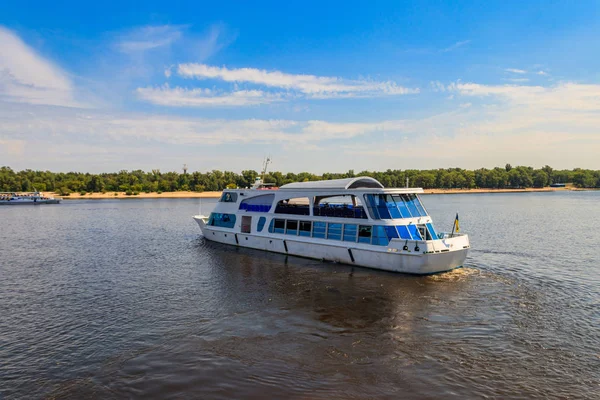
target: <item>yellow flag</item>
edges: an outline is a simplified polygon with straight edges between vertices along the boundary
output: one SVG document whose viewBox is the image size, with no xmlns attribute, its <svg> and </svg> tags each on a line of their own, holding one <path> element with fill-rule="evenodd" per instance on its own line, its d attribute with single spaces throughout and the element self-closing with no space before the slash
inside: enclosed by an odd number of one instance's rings
<svg viewBox="0 0 600 400">
<path fill-rule="evenodd" d="M 459 221 L 459 217 L 457 212 L 454 224 L 455 228 L 455 231 L 458 232 L 460 231 Z"/>
</svg>

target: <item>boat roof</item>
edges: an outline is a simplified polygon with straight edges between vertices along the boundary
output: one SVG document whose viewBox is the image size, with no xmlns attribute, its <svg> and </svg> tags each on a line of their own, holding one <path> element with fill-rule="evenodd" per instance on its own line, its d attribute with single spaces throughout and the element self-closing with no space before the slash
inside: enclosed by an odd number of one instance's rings
<svg viewBox="0 0 600 400">
<path fill-rule="evenodd" d="M 383 189 L 384 187 L 380 182 L 373 178 L 369 177 L 357 177 L 353 178 L 349 178 L 329 180 L 315 181 L 291 183 L 281 186 L 279 190 L 286 190 L 311 189 L 313 190 L 330 189 L 346 190 L 351 189 L 367 189 L 372 188 Z"/>
</svg>

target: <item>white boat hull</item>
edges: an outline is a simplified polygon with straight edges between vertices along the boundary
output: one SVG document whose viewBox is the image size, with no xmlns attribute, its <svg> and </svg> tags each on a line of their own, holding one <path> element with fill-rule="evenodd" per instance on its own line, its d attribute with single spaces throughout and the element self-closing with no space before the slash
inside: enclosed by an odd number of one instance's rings
<svg viewBox="0 0 600 400">
<path fill-rule="evenodd" d="M 194 217 L 207 240 L 237 246 L 321 260 L 337 262 L 364 267 L 395 272 L 424 275 L 448 271 L 462 266 L 467 256 L 468 250 L 468 238 L 464 237 L 458 237 L 447 240 L 448 246 L 455 249 L 432 250 L 437 246 L 427 242 L 421 242 L 419 251 L 415 251 L 415 243 L 410 243 L 410 250 L 403 251 L 404 241 L 395 241 L 387 247 L 368 248 L 358 243 L 326 240 L 319 244 L 317 239 L 298 236 L 249 234 L 243 233 L 237 233 L 206 225 L 205 219 L 200 216 Z"/>
</svg>

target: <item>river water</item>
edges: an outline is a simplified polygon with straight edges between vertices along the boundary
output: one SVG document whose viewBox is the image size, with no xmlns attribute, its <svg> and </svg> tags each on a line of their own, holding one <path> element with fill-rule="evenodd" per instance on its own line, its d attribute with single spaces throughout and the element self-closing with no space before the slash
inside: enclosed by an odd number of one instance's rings
<svg viewBox="0 0 600 400">
<path fill-rule="evenodd" d="M 600 192 L 544 193 L 443 195 L 422 196 L 438 230 L 450 230 L 456 212 L 460 212 L 461 230 L 470 234 L 472 250 L 463 269 L 439 275 L 418 277 L 376 271 L 232 247 L 206 242 L 191 216 L 198 213 L 199 199 L 71 200 L 55 206 L 0 207 L 0 399 L 41 398 L 79 399 L 84 398 L 320 399 L 547 398 L 600 399 Z"/>
</svg>

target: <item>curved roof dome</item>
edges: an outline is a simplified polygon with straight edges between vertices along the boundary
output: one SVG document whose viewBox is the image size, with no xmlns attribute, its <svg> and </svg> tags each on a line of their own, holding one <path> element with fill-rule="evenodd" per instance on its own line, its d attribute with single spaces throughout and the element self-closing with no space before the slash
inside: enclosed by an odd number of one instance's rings
<svg viewBox="0 0 600 400">
<path fill-rule="evenodd" d="M 280 189 L 353 189 L 372 188 L 383 189 L 384 187 L 380 182 L 373 178 L 369 177 L 354 177 L 356 178 L 351 178 L 328 180 L 292 183 L 281 186 Z"/>
</svg>

